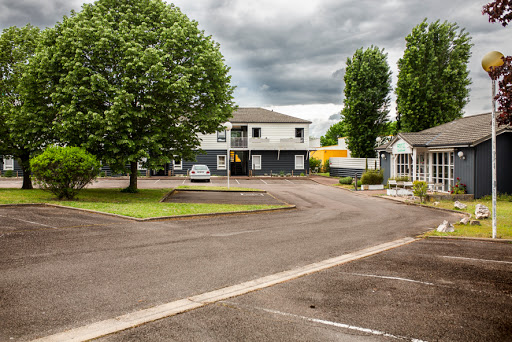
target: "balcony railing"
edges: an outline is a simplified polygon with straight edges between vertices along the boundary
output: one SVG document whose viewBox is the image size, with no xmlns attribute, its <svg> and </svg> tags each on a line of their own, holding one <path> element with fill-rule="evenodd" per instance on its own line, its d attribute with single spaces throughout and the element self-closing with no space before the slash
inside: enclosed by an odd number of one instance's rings
<svg viewBox="0 0 512 342">
<path fill-rule="evenodd" d="M 247 148 L 248 146 L 248 138 L 246 137 L 232 137 L 231 140 L 231 148 Z"/>
</svg>

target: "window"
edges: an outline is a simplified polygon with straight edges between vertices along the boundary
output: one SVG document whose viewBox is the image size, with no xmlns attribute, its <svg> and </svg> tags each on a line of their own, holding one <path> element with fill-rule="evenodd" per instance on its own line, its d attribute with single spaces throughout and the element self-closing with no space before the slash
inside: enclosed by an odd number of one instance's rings
<svg viewBox="0 0 512 342">
<path fill-rule="evenodd" d="M 261 170 L 261 155 L 253 155 L 252 158 L 252 169 L 255 170 Z"/>
<path fill-rule="evenodd" d="M 261 128 L 252 128 L 252 137 L 255 138 L 261 138 Z"/>
<path fill-rule="evenodd" d="M 299 138 L 301 143 L 304 143 L 304 128 L 295 128 L 295 138 Z"/>
<path fill-rule="evenodd" d="M 223 131 L 217 132 L 217 142 L 226 142 L 226 132 L 225 130 Z"/>
<path fill-rule="evenodd" d="M 295 169 L 299 170 L 303 170 L 304 168 L 304 155 L 295 155 Z"/>
<path fill-rule="evenodd" d="M 14 170 L 14 159 L 10 156 L 4 156 L 3 163 L 3 169 L 6 170 Z"/>
<path fill-rule="evenodd" d="M 395 154 L 396 162 L 395 177 L 404 177 L 406 176 L 410 178 L 412 176 L 410 172 L 412 169 L 412 155 L 410 154 Z"/>
<path fill-rule="evenodd" d="M 174 156 L 174 170 L 182 170 L 182 161 L 180 157 L 176 156 Z"/>
<path fill-rule="evenodd" d="M 434 183 L 438 183 L 443 185 L 442 191 L 449 191 L 453 185 L 453 162 L 454 152 L 439 152 L 437 153 L 433 153 L 433 175 L 432 179 Z"/>
<path fill-rule="evenodd" d="M 217 169 L 220 170 L 226 170 L 227 166 L 226 165 L 227 156 L 225 155 L 217 155 Z"/>
</svg>

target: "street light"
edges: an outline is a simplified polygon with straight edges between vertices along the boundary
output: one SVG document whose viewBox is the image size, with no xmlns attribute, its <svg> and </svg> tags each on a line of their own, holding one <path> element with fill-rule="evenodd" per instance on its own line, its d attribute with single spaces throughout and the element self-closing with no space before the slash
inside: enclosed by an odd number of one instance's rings
<svg viewBox="0 0 512 342">
<path fill-rule="evenodd" d="M 231 136 L 230 132 L 232 128 L 232 124 L 228 121 L 223 124 L 223 126 L 225 129 L 227 133 L 226 132 L 227 148 L 227 181 L 228 191 L 230 188 L 230 150 L 231 140 Z"/>
<path fill-rule="evenodd" d="M 496 111 L 495 98 L 496 94 L 495 85 L 495 78 L 491 76 L 492 82 L 492 154 L 492 238 L 496 238 L 497 228 L 497 222 L 496 218 L 497 216 L 496 206 L 497 192 L 497 182 L 496 159 Z M 498 67 L 504 64 L 503 54 L 497 51 L 493 51 L 486 54 L 482 59 L 482 66 L 485 71 L 489 73 L 492 67 Z"/>
</svg>

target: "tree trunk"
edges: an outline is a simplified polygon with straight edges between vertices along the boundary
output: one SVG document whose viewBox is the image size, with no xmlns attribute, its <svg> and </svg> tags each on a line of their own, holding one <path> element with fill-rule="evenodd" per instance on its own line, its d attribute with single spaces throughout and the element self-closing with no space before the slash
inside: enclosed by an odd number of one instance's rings
<svg viewBox="0 0 512 342">
<path fill-rule="evenodd" d="M 130 176 L 130 183 L 129 187 L 134 190 L 138 189 L 137 188 L 137 182 L 138 170 L 138 166 L 137 162 L 130 162 L 130 171 L 131 169 Z"/>
<path fill-rule="evenodd" d="M 25 153 L 27 154 L 22 155 L 20 159 L 20 163 L 22 168 L 23 174 L 23 182 L 22 189 L 33 189 L 33 186 L 31 180 L 30 158 L 30 153 Z"/>
</svg>

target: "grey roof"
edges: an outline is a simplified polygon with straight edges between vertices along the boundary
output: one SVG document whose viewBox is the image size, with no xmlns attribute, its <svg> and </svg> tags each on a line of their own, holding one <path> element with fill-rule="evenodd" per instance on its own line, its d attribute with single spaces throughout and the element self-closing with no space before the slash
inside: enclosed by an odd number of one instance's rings
<svg viewBox="0 0 512 342">
<path fill-rule="evenodd" d="M 472 146 L 491 138 L 491 113 L 482 114 L 464 117 L 450 122 L 415 133 L 399 133 L 398 136 L 413 146 L 437 147 L 460 146 Z M 507 131 L 512 131 L 512 126 L 502 126 L 497 128 L 497 134 Z"/>
<path fill-rule="evenodd" d="M 240 108 L 233 113 L 233 117 L 229 121 L 232 123 L 304 123 L 311 124 L 311 121 L 305 120 L 287 115 L 272 111 L 261 108 Z"/>
</svg>

